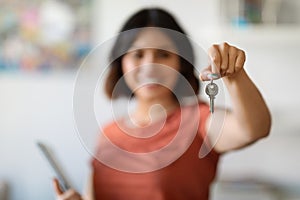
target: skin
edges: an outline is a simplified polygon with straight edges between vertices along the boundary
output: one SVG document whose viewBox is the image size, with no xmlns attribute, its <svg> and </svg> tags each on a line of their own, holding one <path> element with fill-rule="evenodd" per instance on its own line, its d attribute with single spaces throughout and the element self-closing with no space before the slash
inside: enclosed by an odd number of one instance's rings
<svg viewBox="0 0 300 200">
<path fill-rule="evenodd" d="M 164 34 L 156 30 L 143 30 L 134 42 L 128 53 L 122 58 L 122 68 L 126 83 L 133 92 L 134 90 L 135 97 L 137 101 L 137 107 L 135 111 L 131 116 L 131 120 L 142 126 L 151 122 L 158 120 L 164 109 L 167 113 L 171 112 L 178 107 L 178 103 L 175 99 L 171 91 L 175 84 L 179 73 L 180 65 L 180 60 L 177 54 L 171 52 L 176 52 L 176 49 L 170 39 Z M 155 81 L 141 83 L 139 80 L 146 80 L 148 79 L 154 79 Z M 158 107 L 153 107 L 153 105 L 161 105 Z M 149 110 L 151 111 L 149 115 Z"/>
<path fill-rule="evenodd" d="M 53 179 L 53 184 L 56 195 L 56 199 L 59 200 L 82 200 L 83 198 L 84 197 L 80 197 L 82 196 L 74 190 L 72 189 L 68 190 L 65 192 L 60 188 L 59 183 L 57 179 Z"/>
<path fill-rule="evenodd" d="M 217 120 L 207 120 L 212 123 L 217 123 L 220 119 L 224 121 L 222 129 L 209 128 L 209 122 L 207 125 L 207 130 L 210 142 L 214 145 L 214 150 L 221 153 L 227 152 L 234 149 L 238 149 L 248 145 L 269 134 L 271 125 L 271 118 L 270 113 L 258 89 L 248 76 L 244 69 L 244 65 L 246 57 L 244 51 L 226 43 L 213 45 L 208 52 L 213 64 L 204 69 L 199 76 L 202 81 L 210 81 L 208 74 L 215 73 L 219 74 L 218 78 L 222 78 L 230 95 L 233 107 L 232 110 L 227 110 L 215 108 L 214 118 Z M 146 32 L 141 33 L 128 53 L 123 57 L 122 64 L 123 74 L 129 74 L 125 76 L 125 80 L 128 85 L 134 92 L 137 103 L 137 108 L 131 117 L 138 123 L 142 125 L 150 123 L 149 121 L 158 119 L 161 112 L 160 108 L 156 110 L 149 115 L 149 110 L 153 105 L 158 104 L 162 106 L 167 112 L 172 112 L 178 105 L 169 89 L 158 84 L 139 85 L 139 80 L 137 77 L 142 76 L 142 79 L 159 74 L 163 81 L 167 76 L 169 80 L 168 87 L 173 87 L 177 77 L 175 73 L 170 73 L 170 70 L 151 71 L 151 68 L 143 69 L 143 66 L 155 63 L 160 64 L 158 69 L 162 69 L 161 66 L 168 66 L 175 72 L 179 70 L 179 58 L 174 54 L 170 53 L 166 56 L 160 49 L 167 49 L 176 52 L 173 44 L 165 35 L 160 32 Z M 54 186 L 58 199 L 63 200 L 74 200 L 83 198 L 76 191 L 70 190 L 64 193 L 60 190 L 56 180 Z M 89 196 L 84 199 L 93 199 L 92 190 L 89 190 Z M 226 111 L 226 119 L 222 118 Z M 156 46 L 158 48 L 143 48 Z"/>
<path fill-rule="evenodd" d="M 224 44 L 214 45 L 208 51 L 214 65 L 208 66 L 200 75 L 200 79 L 204 81 L 209 80 L 207 75 L 212 72 L 220 74 L 230 95 L 233 106 L 231 110 L 216 109 L 215 116 L 218 122 L 218 117 L 223 116 L 223 113 L 226 112 L 226 117 L 223 125 L 224 125 L 221 132 L 213 129 L 207 129 L 211 140 L 213 144 L 216 141 L 214 148 L 217 152 L 223 153 L 234 149 L 238 149 L 248 145 L 256 141 L 261 138 L 268 136 L 271 126 L 271 116 L 268 108 L 260 92 L 244 70 L 244 65 L 246 57 L 244 51 L 228 44 L 229 43 L 222 43 Z"/>
</svg>

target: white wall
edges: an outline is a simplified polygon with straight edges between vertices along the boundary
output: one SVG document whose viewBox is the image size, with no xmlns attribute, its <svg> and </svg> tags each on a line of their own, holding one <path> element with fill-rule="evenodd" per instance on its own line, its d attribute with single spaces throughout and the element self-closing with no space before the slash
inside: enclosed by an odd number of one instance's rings
<svg viewBox="0 0 300 200">
<path fill-rule="evenodd" d="M 246 68 L 252 78 L 257 84 L 270 106 L 273 116 L 273 129 L 270 137 L 242 150 L 225 155 L 221 162 L 219 173 L 219 179 L 231 178 L 236 176 L 255 177 L 261 176 L 276 183 L 298 186 L 300 185 L 299 163 L 300 159 L 299 152 L 300 131 L 299 118 L 300 112 L 299 90 L 296 86 L 300 84 L 298 76 L 300 71 L 299 58 L 300 38 L 294 37 L 300 30 L 292 31 L 270 31 L 266 29 L 259 31 L 248 31 L 233 33 L 223 31 L 218 25 L 218 4 L 216 0 L 206 1 L 183 1 L 179 0 L 175 1 L 158 0 L 148 1 L 135 0 L 127 1 L 97 0 L 94 7 L 94 27 L 93 31 L 95 43 L 102 43 L 116 33 L 120 26 L 132 12 L 144 6 L 159 4 L 174 13 L 190 35 L 197 41 L 202 42 L 206 48 L 212 43 L 224 40 L 237 45 L 245 50 L 247 54 Z M 72 72 L 66 74 L 0 74 L 0 179 L 8 180 L 11 190 L 11 199 L 53 199 L 51 183 L 52 173 L 35 146 L 35 140 L 41 140 L 50 144 L 77 190 L 82 191 L 88 173 L 90 156 L 82 145 L 76 133 L 73 118 L 72 103 L 73 87 L 76 74 Z M 272 32 L 269 38 L 265 35 Z"/>
<path fill-rule="evenodd" d="M 36 141 L 40 140 L 51 146 L 52 151 L 56 155 L 67 175 L 73 184 L 75 188 L 81 191 L 86 179 L 88 168 L 89 156 L 82 146 L 75 130 L 72 107 L 73 88 L 75 76 L 75 73 L 68 74 L 0 74 L 0 91 L 1 95 L 0 102 L 0 119 L 1 123 L 0 128 L 0 179 L 8 181 L 11 199 L 54 199 L 51 180 L 54 175 L 51 169 L 46 162 L 43 156 L 38 150 L 35 144 Z"/>
<path fill-rule="evenodd" d="M 138 10 L 142 8 L 149 7 L 160 7 L 165 8 L 175 15 L 177 19 L 187 31 L 192 36 L 199 32 L 208 27 L 212 27 L 219 22 L 218 16 L 219 10 L 214 8 L 218 5 L 218 1 L 214 0 L 209 1 L 203 0 L 191 0 L 187 1 L 177 0 L 169 1 L 171 0 L 161 0 L 163 1 L 155 0 L 141 0 L 119 1 L 98 0 L 94 6 L 95 12 L 95 28 L 94 30 L 95 40 L 97 43 L 101 43 L 110 38 L 119 31 L 122 25 L 127 19 L 131 15 Z"/>
</svg>

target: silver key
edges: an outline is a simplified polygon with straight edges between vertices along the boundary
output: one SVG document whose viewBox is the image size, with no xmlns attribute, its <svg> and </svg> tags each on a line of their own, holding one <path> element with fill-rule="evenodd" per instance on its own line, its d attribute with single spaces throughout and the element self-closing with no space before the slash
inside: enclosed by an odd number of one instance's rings
<svg viewBox="0 0 300 200">
<path fill-rule="evenodd" d="M 210 100 L 210 112 L 213 113 L 214 111 L 214 101 L 215 97 L 218 93 L 218 88 L 217 84 L 213 83 L 213 78 L 210 83 L 207 85 L 206 86 L 205 91 L 208 96 L 209 96 Z"/>
</svg>

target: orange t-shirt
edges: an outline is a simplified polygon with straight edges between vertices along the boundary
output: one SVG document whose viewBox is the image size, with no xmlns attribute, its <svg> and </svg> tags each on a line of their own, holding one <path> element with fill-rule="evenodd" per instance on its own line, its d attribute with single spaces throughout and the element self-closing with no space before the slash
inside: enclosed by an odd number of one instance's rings
<svg viewBox="0 0 300 200">
<path fill-rule="evenodd" d="M 205 130 L 205 124 L 209 114 L 209 108 L 207 104 L 201 103 L 197 105 L 189 106 L 179 109 L 168 115 L 162 126 L 158 123 L 161 128 L 156 130 L 157 134 L 144 137 L 137 137 L 138 134 L 148 133 L 145 129 L 133 135 L 126 133 L 128 130 L 123 129 L 116 121 L 103 128 L 103 134 L 100 140 L 104 138 L 109 138 L 110 144 L 99 141 L 99 146 L 92 162 L 93 170 L 93 179 L 95 200 L 122 200 L 126 199 L 133 200 L 203 200 L 208 200 L 210 185 L 215 177 L 219 156 L 212 148 L 204 158 L 199 158 L 199 151 L 203 143 L 203 139 L 206 135 Z M 119 155 L 120 150 L 124 152 Z M 153 153 L 148 155 L 149 151 Z M 196 131 L 193 136 L 194 129 Z"/>
</svg>

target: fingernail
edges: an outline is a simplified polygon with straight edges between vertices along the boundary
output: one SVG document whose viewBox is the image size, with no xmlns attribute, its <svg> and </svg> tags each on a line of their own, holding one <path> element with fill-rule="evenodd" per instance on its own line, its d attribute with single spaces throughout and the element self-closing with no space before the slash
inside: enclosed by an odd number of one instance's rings
<svg viewBox="0 0 300 200">
<path fill-rule="evenodd" d="M 210 73 L 212 74 L 207 74 L 207 78 L 212 79 L 217 79 L 221 76 L 219 74 L 215 73 Z"/>
</svg>

